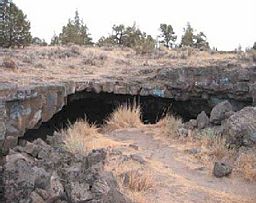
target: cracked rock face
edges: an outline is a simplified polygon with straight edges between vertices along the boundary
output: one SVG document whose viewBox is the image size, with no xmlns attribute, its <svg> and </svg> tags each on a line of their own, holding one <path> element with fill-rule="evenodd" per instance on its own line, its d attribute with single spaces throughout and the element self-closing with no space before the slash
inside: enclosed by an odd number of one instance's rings
<svg viewBox="0 0 256 203">
<path fill-rule="evenodd" d="M 174 107 L 184 111 L 195 117 L 201 112 L 205 111 L 207 115 L 215 105 L 226 100 L 230 101 L 235 110 L 239 110 L 246 106 L 251 105 L 256 103 L 256 66 L 248 66 L 248 67 L 216 65 L 217 66 L 199 67 L 169 67 L 153 70 L 148 74 L 144 73 L 130 77 L 126 77 L 122 78 L 113 76 L 105 77 L 99 79 L 77 80 L 73 79 L 60 81 L 48 84 L 31 84 L 25 87 L 20 87 L 10 83 L 0 83 L 0 145 L 5 152 L 17 145 L 18 138 L 23 136 L 26 130 L 37 128 L 42 122 L 46 122 L 66 105 L 69 96 L 80 92 L 107 93 L 147 96 L 151 96 L 170 99 L 176 102 Z M 211 123 L 216 124 L 220 124 L 224 114 L 217 110 L 210 118 Z M 226 104 L 225 107 L 232 111 Z"/>
<path fill-rule="evenodd" d="M 24 147 L 18 146 L 11 150 L 6 157 L 6 161 L 3 167 L 2 176 L 3 174 L 4 198 L 7 203 L 31 202 L 35 203 L 58 202 L 89 202 L 98 203 L 104 202 L 108 203 L 119 202 L 129 202 L 118 190 L 117 184 L 111 173 L 105 172 L 102 169 L 106 155 L 106 150 L 95 150 L 88 154 L 88 156 L 74 155 L 58 147 L 52 147 L 40 139 L 36 139 L 33 143 L 27 143 Z"/>
<path fill-rule="evenodd" d="M 223 125 L 224 129 L 224 132 L 227 136 L 227 141 L 230 145 L 241 146 L 251 146 L 256 144 L 256 107 L 246 107 L 239 111 L 234 113 L 233 115 L 229 117 Z"/>
</svg>

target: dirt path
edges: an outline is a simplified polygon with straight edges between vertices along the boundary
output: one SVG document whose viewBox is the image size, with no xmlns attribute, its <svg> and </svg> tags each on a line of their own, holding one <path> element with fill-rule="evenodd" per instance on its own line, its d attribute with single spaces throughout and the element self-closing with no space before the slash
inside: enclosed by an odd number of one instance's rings
<svg viewBox="0 0 256 203">
<path fill-rule="evenodd" d="M 117 130 L 105 136 L 117 141 L 128 144 L 118 148 L 124 153 L 137 155 L 146 161 L 144 165 L 152 171 L 156 185 L 152 191 L 147 192 L 145 199 L 149 202 L 169 203 L 172 202 L 194 202 L 198 203 L 213 202 L 256 202 L 256 184 L 247 182 L 241 179 L 235 177 L 223 178 L 219 179 L 212 176 L 208 168 L 205 167 L 196 160 L 191 158 L 191 155 L 185 152 L 184 148 L 181 144 L 173 143 L 165 143 L 155 137 L 150 129 L 125 129 L 121 130 Z M 134 146 L 138 146 L 138 150 L 130 148 L 129 144 L 133 144 Z"/>
</svg>

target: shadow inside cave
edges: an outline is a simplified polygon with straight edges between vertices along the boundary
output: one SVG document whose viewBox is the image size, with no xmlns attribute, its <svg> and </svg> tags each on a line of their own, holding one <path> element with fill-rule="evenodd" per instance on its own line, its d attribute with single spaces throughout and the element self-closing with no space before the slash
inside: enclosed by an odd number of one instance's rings
<svg viewBox="0 0 256 203">
<path fill-rule="evenodd" d="M 143 96 L 121 95 L 110 93 L 98 93 L 82 91 L 68 96 L 66 105 L 47 122 L 43 122 L 37 129 L 28 129 L 21 139 L 25 139 L 31 141 L 37 138 L 46 139 L 47 135 L 53 135 L 54 131 L 58 131 L 66 128 L 77 120 L 80 119 L 85 119 L 89 122 L 101 126 L 106 119 L 119 105 L 126 104 L 132 104 L 135 102 L 141 106 L 142 114 L 142 119 L 145 124 L 158 122 L 157 121 L 168 113 L 180 117 L 185 121 L 197 117 L 195 116 L 203 110 L 209 113 L 211 108 L 209 106 L 206 100 L 180 101 L 176 101 L 172 99 L 149 96 Z"/>
</svg>

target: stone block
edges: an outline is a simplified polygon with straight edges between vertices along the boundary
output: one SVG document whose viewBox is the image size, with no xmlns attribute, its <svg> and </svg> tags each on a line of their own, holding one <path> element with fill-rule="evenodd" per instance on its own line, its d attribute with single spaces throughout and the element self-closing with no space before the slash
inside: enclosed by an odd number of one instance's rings
<svg viewBox="0 0 256 203">
<path fill-rule="evenodd" d="M 105 82 L 104 84 L 103 82 L 102 91 L 105 92 L 110 93 L 114 92 L 114 82 Z"/>
<path fill-rule="evenodd" d="M 127 92 L 127 89 L 125 85 L 119 86 L 121 85 L 115 85 L 114 88 L 114 93 L 117 94 L 127 94 L 128 90 Z"/>
<path fill-rule="evenodd" d="M 7 153 L 9 149 L 14 147 L 17 146 L 18 142 L 18 137 L 8 136 L 7 136 L 4 141 L 3 146 L 3 153 Z"/>
<path fill-rule="evenodd" d="M 234 85 L 234 90 L 236 93 L 236 94 L 249 92 L 249 87 L 247 82 L 239 82 Z"/>
</svg>

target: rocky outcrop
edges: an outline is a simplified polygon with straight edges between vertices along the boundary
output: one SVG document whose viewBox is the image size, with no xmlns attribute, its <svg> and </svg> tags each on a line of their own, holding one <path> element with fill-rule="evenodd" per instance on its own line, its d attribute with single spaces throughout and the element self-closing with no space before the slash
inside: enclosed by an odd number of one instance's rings
<svg viewBox="0 0 256 203">
<path fill-rule="evenodd" d="M 249 106 L 244 108 L 239 111 L 235 112 L 231 111 L 233 106 L 227 101 L 225 101 L 216 105 L 213 109 L 211 113 L 211 122 L 210 124 L 209 119 L 205 112 L 201 112 L 197 117 L 197 120 L 192 119 L 183 125 L 185 129 L 190 130 L 195 130 L 196 133 L 200 134 L 204 128 L 208 128 L 213 135 L 218 136 L 223 136 L 225 139 L 228 147 L 239 147 L 243 146 L 250 147 L 256 147 L 256 107 Z"/>
<path fill-rule="evenodd" d="M 26 130 L 36 128 L 43 122 L 46 122 L 66 104 L 69 96 L 82 91 L 99 93 L 100 92 L 119 94 L 161 97 L 162 98 L 168 98 L 172 101 L 176 101 L 176 106 L 182 110 L 190 112 L 195 118 L 202 110 L 209 114 L 212 107 L 224 100 L 230 100 L 233 106 L 239 109 L 256 102 L 256 66 L 246 68 L 233 65 L 221 66 L 201 67 L 166 68 L 154 69 L 143 75 L 135 73 L 131 76 L 124 77 L 110 76 L 103 76 L 98 79 L 91 78 L 86 81 L 79 81 L 79 79 L 72 79 L 59 82 L 55 84 L 31 84 L 27 86 L 20 86 L 6 82 L 7 83 L 0 83 L 0 147 L 5 153 L 8 149 L 17 145 L 18 138 L 23 136 Z M 212 117 L 211 121 L 219 123 L 219 118 Z M 183 105 L 178 105 L 180 101 Z"/>
<path fill-rule="evenodd" d="M 102 149 L 93 151 L 86 156 L 72 154 L 59 147 L 52 147 L 39 139 L 31 143 L 27 143 L 24 147 L 18 146 L 11 150 L 6 157 L 6 161 L 3 168 L 3 174 L 4 198 L 7 203 L 24 202 L 40 203 L 53 202 L 69 202 L 73 203 L 80 202 L 89 202 L 94 203 L 98 202 L 107 203 L 131 202 L 119 192 L 117 184 L 112 174 L 102 170 L 103 165 L 106 155 L 106 151 Z"/>
<path fill-rule="evenodd" d="M 256 144 L 256 107 L 246 107 L 242 109 L 242 110 L 235 113 L 227 119 L 225 123 L 223 125 L 224 131 L 224 135 L 226 135 L 228 144 L 238 146 L 248 146 Z"/>
</svg>

